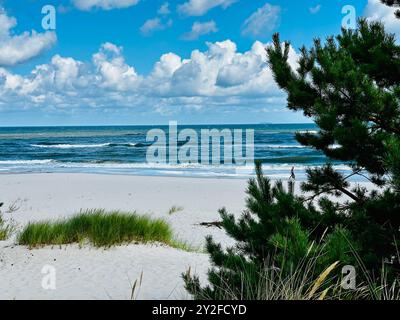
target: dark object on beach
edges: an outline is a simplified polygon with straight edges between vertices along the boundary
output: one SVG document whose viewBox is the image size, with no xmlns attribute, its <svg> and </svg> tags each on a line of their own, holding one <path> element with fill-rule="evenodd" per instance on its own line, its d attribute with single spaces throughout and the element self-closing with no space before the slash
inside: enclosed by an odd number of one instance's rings
<svg viewBox="0 0 400 320">
<path fill-rule="evenodd" d="M 4 204 L 5 203 L 0 203 L 0 207 L 2 207 Z"/>
<path fill-rule="evenodd" d="M 198 224 L 199 226 L 212 227 L 216 227 L 220 229 L 222 228 L 222 222 L 218 221 L 214 221 L 216 222 L 203 222 Z"/>
<path fill-rule="evenodd" d="M 290 178 L 288 179 L 293 180 L 297 179 L 296 178 L 294 171 L 295 168 L 293 167 L 292 166 Z"/>
<path fill-rule="evenodd" d="M 386 6 L 395 7 L 400 7 L 400 0 L 381 0 L 382 3 L 388 5 Z M 396 17 L 399 18 L 400 18 L 400 10 L 396 10 L 395 13 Z"/>
<path fill-rule="evenodd" d="M 292 195 L 294 195 L 294 184 L 295 184 L 294 180 L 289 180 L 288 183 L 288 192 Z"/>
<path fill-rule="evenodd" d="M 292 167 L 291 172 L 291 174 L 288 181 L 288 190 L 291 195 L 294 195 L 295 180 L 296 178 L 294 171 L 294 167 Z"/>
</svg>

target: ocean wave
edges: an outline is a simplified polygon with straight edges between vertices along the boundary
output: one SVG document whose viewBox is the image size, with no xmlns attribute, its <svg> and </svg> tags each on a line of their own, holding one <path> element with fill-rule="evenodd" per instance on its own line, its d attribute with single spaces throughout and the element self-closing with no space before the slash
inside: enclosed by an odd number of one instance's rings
<svg viewBox="0 0 400 320">
<path fill-rule="evenodd" d="M 30 173 L 40 172 L 69 173 L 86 173 L 109 174 L 137 175 L 154 176 L 171 176 L 194 177 L 202 177 L 206 178 L 215 177 L 238 178 L 249 178 L 255 175 L 254 165 L 213 165 L 197 163 L 189 164 L 147 163 L 141 163 L 95 162 L 64 162 L 53 160 L 11 160 L 9 161 L 0 161 L 0 170 L 1 174 L 7 173 L 19 173 L 23 172 Z M 306 180 L 306 169 L 310 167 L 307 165 L 295 165 L 288 163 L 280 164 L 263 164 L 263 172 L 272 179 L 286 179 L 289 177 L 291 168 L 295 166 L 296 177 L 301 181 Z M 351 168 L 346 165 L 333 165 L 334 169 L 346 173 L 351 173 Z M 311 167 L 321 167 L 321 165 L 316 165 Z"/>
<path fill-rule="evenodd" d="M 0 161 L 0 165 L 38 165 L 45 164 L 56 163 L 56 161 L 51 159 L 46 159 L 44 160 L 8 160 Z"/>
<path fill-rule="evenodd" d="M 31 147 L 40 148 L 50 148 L 63 149 L 84 148 L 93 148 L 114 147 L 119 147 L 117 146 L 126 147 L 134 147 L 138 146 L 138 144 L 132 143 L 112 143 L 92 144 L 59 144 L 43 143 L 41 144 L 32 144 Z"/>
<path fill-rule="evenodd" d="M 94 148 L 117 147 L 128 147 L 143 148 L 151 146 L 154 143 L 142 142 L 136 143 L 112 143 L 90 144 L 68 144 L 46 143 L 32 144 L 29 146 L 36 148 L 45 148 L 62 149 L 85 148 Z M 188 144 L 188 141 L 177 141 L 176 144 L 179 148 L 180 147 L 187 144 L 190 145 L 197 146 L 197 144 Z M 168 148 L 170 144 L 166 143 L 165 147 Z M 160 145 L 159 148 L 163 148 Z"/>
<path fill-rule="evenodd" d="M 101 162 L 97 161 L 89 162 L 62 162 L 50 159 L 43 160 L 12 160 L 0 161 L 0 165 L 45 165 L 51 164 L 51 167 L 66 168 L 98 168 L 121 169 L 163 169 L 167 170 L 174 169 L 198 169 L 245 170 L 253 170 L 255 166 L 251 165 L 222 164 L 218 165 L 198 163 L 182 163 L 178 164 L 160 163 L 147 163 L 142 162 L 138 163 L 130 163 L 128 162 L 124 163 L 107 161 Z M 296 170 L 304 170 L 310 167 L 321 167 L 321 165 L 294 165 L 290 163 L 282 163 L 278 164 L 263 164 L 263 169 L 267 171 L 284 171 L 289 170 L 294 166 Z M 333 168 L 337 170 L 350 170 L 351 168 L 344 164 L 342 165 L 334 165 Z"/>
<path fill-rule="evenodd" d="M 264 145 L 260 144 L 262 145 L 255 145 L 256 148 L 261 148 L 261 147 L 265 148 L 274 149 L 289 149 L 293 148 L 294 149 L 298 149 L 309 148 L 309 147 L 301 145 L 280 145 L 268 144 Z"/>
<path fill-rule="evenodd" d="M 140 144 L 138 143 L 109 143 L 105 145 L 108 147 L 140 147 Z"/>
<path fill-rule="evenodd" d="M 316 130 L 300 130 L 302 131 L 297 131 L 298 133 L 303 134 L 309 133 L 310 134 L 316 134 L 319 132 Z"/>
</svg>

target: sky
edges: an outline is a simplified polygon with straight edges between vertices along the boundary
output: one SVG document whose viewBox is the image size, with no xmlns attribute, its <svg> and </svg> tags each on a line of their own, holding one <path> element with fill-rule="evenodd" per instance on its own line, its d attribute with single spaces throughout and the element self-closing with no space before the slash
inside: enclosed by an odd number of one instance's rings
<svg viewBox="0 0 400 320">
<path fill-rule="evenodd" d="M 310 46 L 315 37 L 323 38 L 339 33 L 349 5 L 354 9 L 355 16 L 384 21 L 389 31 L 400 35 L 400 21 L 394 18 L 393 9 L 380 4 L 378 0 L 280 0 L 65 0 L 61 1 L 41 0 L 0 0 L 0 126 L 167 124 L 170 120 L 183 124 L 265 123 L 289 123 L 310 122 L 301 113 L 289 111 L 286 107 L 286 95 L 276 85 L 266 62 L 265 47 L 269 45 L 273 33 L 279 32 L 282 40 L 291 41 L 290 63 L 296 67 L 298 49 L 303 45 Z"/>
</svg>

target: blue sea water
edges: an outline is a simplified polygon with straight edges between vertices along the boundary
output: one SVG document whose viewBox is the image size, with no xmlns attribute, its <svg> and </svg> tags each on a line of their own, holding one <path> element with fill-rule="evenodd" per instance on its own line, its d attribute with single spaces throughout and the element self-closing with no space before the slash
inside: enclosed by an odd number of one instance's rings
<svg viewBox="0 0 400 320">
<path fill-rule="evenodd" d="M 203 177 L 222 177 L 241 178 L 253 175 L 253 171 L 238 165 L 212 165 L 200 163 L 196 164 L 155 164 L 146 162 L 146 153 L 150 143 L 146 141 L 146 136 L 149 130 L 157 128 L 162 129 L 168 132 L 168 126 L 92 126 L 88 127 L 0 127 L 0 174 L 8 173 L 71 172 L 148 175 L 186 176 Z M 294 136 L 297 131 L 314 131 L 318 128 L 313 124 L 259 124 L 257 125 L 211 125 L 179 126 L 177 130 L 188 129 L 193 129 L 200 134 L 200 129 L 243 129 L 254 129 L 254 143 L 255 159 L 261 159 L 266 173 L 273 178 L 287 178 L 290 174 L 290 170 L 293 165 L 299 179 L 305 179 L 304 169 L 309 166 L 321 166 L 328 161 L 322 153 L 298 144 Z M 343 171 L 349 171 L 344 163 L 334 162 L 335 167 Z"/>
</svg>

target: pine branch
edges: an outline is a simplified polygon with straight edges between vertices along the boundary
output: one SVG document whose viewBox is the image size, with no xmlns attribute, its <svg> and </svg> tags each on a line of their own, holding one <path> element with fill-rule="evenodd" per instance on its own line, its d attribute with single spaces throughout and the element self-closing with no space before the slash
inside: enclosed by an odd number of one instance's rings
<svg viewBox="0 0 400 320">
<path fill-rule="evenodd" d="M 388 132 L 393 133 L 395 134 L 400 135 L 400 127 L 396 128 L 385 125 L 383 122 L 376 117 L 374 116 L 369 116 L 368 119 L 368 121 L 373 122 L 379 126 L 382 129 Z"/>
</svg>

